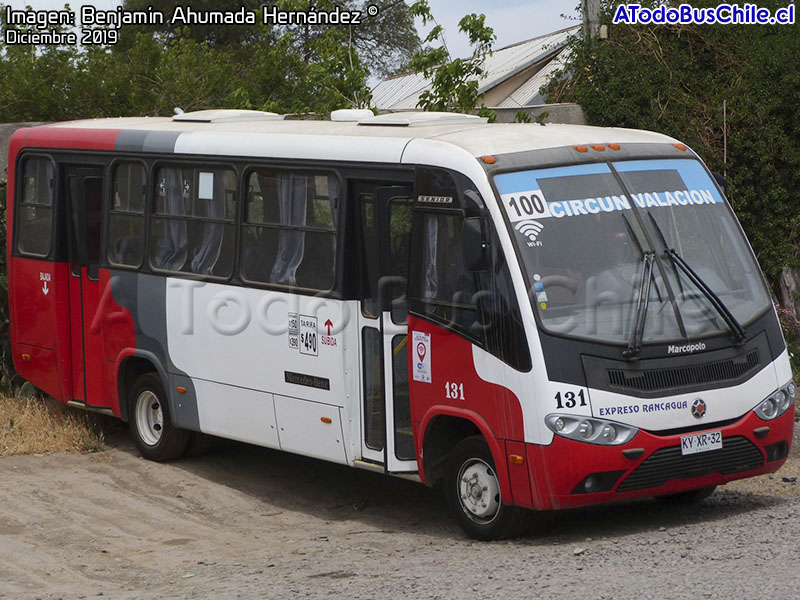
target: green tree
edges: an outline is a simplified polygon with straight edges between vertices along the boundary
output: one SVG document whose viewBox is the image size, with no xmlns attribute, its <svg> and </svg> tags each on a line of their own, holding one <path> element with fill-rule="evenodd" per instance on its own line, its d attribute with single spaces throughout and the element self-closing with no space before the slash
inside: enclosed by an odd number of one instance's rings
<svg viewBox="0 0 800 600">
<path fill-rule="evenodd" d="M 622 0 L 603 1 L 603 22 L 609 26 L 609 39 L 574 39 L 571 45 L 572 57 L 566 70 L 551 81 L 546 90 L 549 102 L 579 102 L 592 124 L 647 129 L 662 132 L 687 142 L 716 172 L 725 173 L 730 182 L 729 197 L 771 283 L 783 267 L 800 265 L 800 213 L 797 209 L 796 190 L 800 188 L 800 73 L 797 67 L 800 46 L 796 25 L 612 25 L 612 16 Z M 698 8 L 718 5 L 717 0 L 696 0 L 691 4 Z M 787 4 L 778 0 L 765 0 L 759 5 L 774 9 Z M 640 3 L 652 7 L 666 2 L 652 1 Z M 726 132 L 723 117 L 723 101 L 726 106 Z M 723 144 L 727 133 L 727 157 Z"/>
<path fill-rule="evenodd" d="M 42 120 L 47 121 L 106 116 L 169 115 L 176 105 L 187 111 L 202 108 L 253 108 L 279 112 L 324 113 L 340 108 L 369 106 L 370 93 L 366 81 L 370 65 L 390 65 L 390 58 L 402 62 L 403 53 L 394 46 L 363 61 L 360 53 L 367 52 L 365 44 L 381 45 L 379 39 L 332 26 L 278 27 L 263 24 L 259 16 L 255 24 L 244 27 L 216 26 L 180 27 L 123 26 L 119 43 L 111 46 L 8 46 L 0 42 L 0 121 Z M 334 9 L 334 0 L 281 0 L 275 4 L 285 9 Z M 193 10 L 235 8 L 201 2 L 192 4 Z M 386 9 L 385 14 L 398 13 L 411 23 L 406 6 Z M 158 7 L 168 15 L 178 2 L 171 2 Z M 136 0 L 128 0 L 127 8 L 142 8 Z M 347 6 L 362 5 L 354 0 Z"/>
<path fill-rule="evenodd" d="M 410 68 L 423 74 L 431 83 L 431 87 L 420 94 L 419 106 L 426 110 L 438 111 L 473 112 L 479 102 L 478 81 L 483 72 L 483 63 L 491 53 L 493 44 L 496 38 L 492 28 L 485 25 L 485 15 L 468 14 L 459 21 L 459 31 L 466 34 L 473 49 L 473 55 L 466 59 L 458 58 L 452 59 L 444 41 L 442 26 L 436 23 L 426 0 L 419 0 L 411 6 L 412 14 L 421 18 L 425 26 L 431 21 L 435 24 L 423 42 L 429 44 L 439 41 L 441 45 L 422 48 L 413 55 L 410 64 Z M 488 110 L 490 118 L 494 114 Z M 482 113 L 487 111 L 482 106 Z"/>
<path fill-rule="evenodd" d="M 131 29 L 137 32 L 147 32 L 167 40 L 177 37 L 189 37 L 198 42 L 205 42 L 213 47 L 236 46 L 245 49 L 254 44 L 274 43 L 287 33 L 293 41 L 293 48 L 303 56 L 311 56 L 314 51 L 315 40 L 336 29 L 355 50 L 369 75 L 384 76 L 404 68 L 413 52 L 420 46 L 409 7 L 401 0 L 348 0 L 337 2 L 330 0 L 241 0 L 221 3 L 210 0 L 198 0 L 191 3 L 192 9 L 198 11 L 208 10 L 235 11 L 241 7 L 257 13 L 257 21 L 261 23 L 262 8 L 276 7 L 282 10 L 316 11 L 331 10 L 338 6 L 341 10 L 355 10 L 361 13 L 361 24 L 329 24 L 309 26 L 299 25 L 259 28 L 248 25 L 195 25 L 187 27 L 167 22 L 160 26 L 143 26 Z M 165 0 L 157 5 L 168 18 L 178 6 L 186 7 L 186 0 Z M 123 6 L 129 10 L 145 10 L 152 5 L 151 0 L 125 0 Z M 369 15 L 368 8 L 371 4 L 378 8 L 377 14 Z"/>
</svg>

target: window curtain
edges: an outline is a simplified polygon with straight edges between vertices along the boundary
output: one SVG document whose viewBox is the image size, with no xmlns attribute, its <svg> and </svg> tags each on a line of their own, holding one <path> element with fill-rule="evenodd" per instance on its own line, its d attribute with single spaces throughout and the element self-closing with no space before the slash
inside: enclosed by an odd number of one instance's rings
<svg viewBox="0 0 800 600">
<path fill-rule="evenodd" d="M 200 274 L 211 274 L 220 256 L 224 233 L 225 224 L 214 222 L 204 222 L 203 228 L 202 244 L 195 248 L 191 263 L 192 272 Z M 213 171 L 213 190 L 211 198 L 200 198 L 201 192 L 198 185 L 198 197 L 196 201 L 195 210 L 195 215 L 216 219 L 223 219 L 225 215 L 225 196 L 226 192 L 223 171 Z M 200 209 L 205 203 L 205 210 Z"/>
<path fill-rule="evenodd" d="M 158 268 L 173 270 L 181 270 L 187 259 L 187 222 L 182 219 L 163 219 L 162 237 L 155 251 L 154 262 Z M 160 212 L 172 216 L 185 216 L 185 204 L 183 178 L 182 169 L 161 169 L 162 176 L 159 185 L 159 198 L 162 204 Z"/>
<path fill-rule="evenodd" d="M 424 243 L 426 244 L 426 259 L 424 269 L 424 278 L 423 297 L 427 299 L 433 299 L 438 297 L 438 284 L 439 278 L 437 266 L 438 227 L 439 223 L 435 215 L 426 215 L 426 239 Z"/>
<path fill-rule="evenodd" d="M 330 175 L 327 177 L 328 191 L 328 198 L 332 217 L 332 221 L 334 229 L 337 229 L 338 210 L 340 198 L 340 187 L 339 180 L 334 176 Z"/>
<path fill-rule="evenodd" d="M 285 227 L 293 227 L 304 226 L 306 222 L 307 190 L 307 175 L 292 173 L 280 173 L 277 178 L 277 186 L 280 215 L 280 224 Z M 305 232 L 296 230 L 282 228 L 279 233 L 277 257 L 271 273 L 270 279 L 271 283 L 296 286 L 296 272 L 303 259 L 304 250 Z"/>
</svg>

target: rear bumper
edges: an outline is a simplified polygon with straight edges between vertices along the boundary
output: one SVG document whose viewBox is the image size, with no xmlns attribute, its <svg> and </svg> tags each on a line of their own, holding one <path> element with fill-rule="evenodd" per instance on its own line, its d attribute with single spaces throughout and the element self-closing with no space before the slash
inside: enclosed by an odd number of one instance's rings
<svg viewBox="0 0 800 600">
<path fill-rule="evenodd" d="M 723 449 L 685 456 L 681 455 L 681 435 L 659 436 L 641 431 L 625 446 L 604 446 L 588 444 L 556 436 L 549 446 L 524 444 L 525 464 L 509 465 L 513 503 L 542 510 L 562 509 L 622 500 L 676 493 L 776 471 L 784 464 L 790 450 L 794 424 L 794 409 L 772 421 L 764 421 L 751 412 L 734 424 L 719 428 L 710 426 L 709 430 L 722 429 Z M 508 454 L 520 452 L 522 444 L 507 443 Z"/>
</svg>

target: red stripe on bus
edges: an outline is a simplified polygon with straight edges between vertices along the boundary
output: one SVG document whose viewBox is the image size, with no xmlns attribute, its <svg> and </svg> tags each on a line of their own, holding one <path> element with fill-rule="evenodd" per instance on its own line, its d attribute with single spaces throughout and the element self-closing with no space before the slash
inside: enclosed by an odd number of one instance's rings
<svg viewBox="0 0 800 600">
<path fill-rule="evenodd" d="M 60 148 L 104 150 L 113 150 L 118 136 L 122 129 L 93 129 L 64 127 L 42 126 L 30 129 L 27 143 L 27 147 Z"/>
</svg>

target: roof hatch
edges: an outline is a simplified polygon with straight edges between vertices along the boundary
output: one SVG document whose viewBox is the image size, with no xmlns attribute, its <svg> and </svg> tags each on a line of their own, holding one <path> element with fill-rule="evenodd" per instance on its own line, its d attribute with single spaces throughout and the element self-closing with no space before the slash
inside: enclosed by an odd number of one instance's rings
<svg viewBox="0 0 800 600">
<path fill-rule="evenodd" d="M 283 120 L 285 116 L 276 113 L 253 110 L 213 109 L 176 114 L 172 117 L 172 121 L 181 122 L 226 123 L 244 121 L 266 121 Z"/>
<path fill-rule="evenodd" d="M 487 123 L 488 119 L 474 115 L 458 113 L 442 112 L 399 112 L 395 113 L 390 113 L 364 118 L 358 121 L 359 125 L 380 126 L 404 126 L 408 127 L 421 126 L 444 125 L 456 125 L 460 124 L 471 125 Z"/>
<path fill-rule="evenodd" d="M 354 122 L 373 117 L 374 113 L 368 109 L 342 109 L 333 111 L 330 115 L 331 121 L 342 122 Z"/>
</svg>

